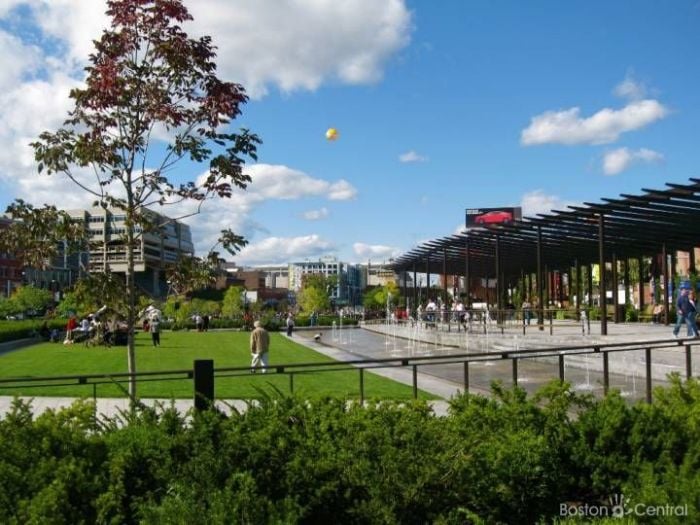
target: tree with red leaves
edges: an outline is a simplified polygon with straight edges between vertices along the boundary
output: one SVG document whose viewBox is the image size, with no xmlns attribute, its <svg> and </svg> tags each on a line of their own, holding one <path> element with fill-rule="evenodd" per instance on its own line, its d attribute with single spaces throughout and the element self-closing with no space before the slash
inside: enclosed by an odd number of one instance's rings
<svg viewBox="0 0 700 525">
<path fill-rule="evenodd" d="M 180 26 L 193 18 L 180 0 L 108 0 L 107 14 L 111 17 L 111 25 L 94 44 L 96 49 L 89 57 L 85 86 L 69 93 L 75 104 L 63 126 L 57 132 L 44 132 L 33 145 L 39 172 L 66 175 L 83 190 L 94 197 L 96 205 L 123 210 L 126 217 L 127 272 L 126 277 L 128 340 L 128 371 L 135 374 L 134 331 L 136 312 L 136 289 L 134 281 L 134 246 L 140 232 L 164 226 L 153 223 L 145 211 L 148 207 L 169 205 L 187 200 L 197 201 L 197 212 L 206 199 L 231 196 L 234 187 L 245 189 L 251 178 L 243 172 L 246 157 L 255 160 L 259 138 L 245 129 L 235 133 L 226 131 L 230 122 L 238 116 L 247 97 L 241 85 L 220 80 L 216 75 L 215 50 L 210 37 L 190 39 Z M 187 157 L 193 162 L 209 162 L 208 174 L 199 181 L 174 184 L 169 177 L 177 163 Z M 226 229 L 220 240 L 232 254 L 246 243 L 243 238 Z M 95 174 L 95 184 L 87 184 L 78 174 L 86 168 Z M 137 394 L 133 378 L 128 389 L 133 400 Z"/>
</svg>

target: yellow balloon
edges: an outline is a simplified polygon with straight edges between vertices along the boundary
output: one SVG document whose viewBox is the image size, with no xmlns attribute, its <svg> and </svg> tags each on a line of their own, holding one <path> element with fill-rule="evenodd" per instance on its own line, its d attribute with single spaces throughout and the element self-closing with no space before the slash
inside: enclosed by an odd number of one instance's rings
<svg viewBox="0 0 700 525">
<path fill-rule="evenodd" d="M 327 140 L 331 141 L 335 141 L 339 138 L 339 134 L 336 128 L 329 128 L 326 132 L 325 136 L 326 136 Z"/>
</svg>

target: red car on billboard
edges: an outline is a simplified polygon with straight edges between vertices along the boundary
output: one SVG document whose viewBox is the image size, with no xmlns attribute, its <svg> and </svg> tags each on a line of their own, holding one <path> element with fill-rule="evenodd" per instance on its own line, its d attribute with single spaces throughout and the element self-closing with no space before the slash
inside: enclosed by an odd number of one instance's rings
<svg viewBox="0 0 700 525">
<path fill-rule="evenodd" d="M 490 211 L 481 215 L 477 216 L 474 220 L 474 224 L 480 224 L 484 225 L 491 224 L 508 223 L 513 221 L 513 216 L 512 212 L 500 210 L 498 211 Z"/>
</svg>

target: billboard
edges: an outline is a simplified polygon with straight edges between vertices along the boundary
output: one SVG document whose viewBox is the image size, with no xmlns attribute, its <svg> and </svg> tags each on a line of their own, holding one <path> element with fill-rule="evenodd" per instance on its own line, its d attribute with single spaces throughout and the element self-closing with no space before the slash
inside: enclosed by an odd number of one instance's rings
<svg viewBox="0 0 700 525">
<path fill-rule="evenodd" d="M 519 207 L 501 207 L 497 208 L 470 208 L 466 209 L 466 228 L 483 227 L 493 224 L 506 224 L 522 218 L 522 209 Z"/>
</svg>

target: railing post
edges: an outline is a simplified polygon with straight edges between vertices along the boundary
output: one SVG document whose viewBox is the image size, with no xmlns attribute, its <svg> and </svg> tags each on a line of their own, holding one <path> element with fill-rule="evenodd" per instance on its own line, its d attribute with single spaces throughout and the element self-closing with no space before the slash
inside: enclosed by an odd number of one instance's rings
<svg viewBox="0 0 700 525">
<path fill-rule="evenodd" d="M 289 374 L 289 382 L 290 394 L 293 394 L 294 392 L 294 374 L 295 373 L 291 372 Z"/>
<path fill-rule="evenodd" d="M 418 384 L 417 369 L 417 365 L 414 364 L 412 367 L 413 385 L 413 398 L 416 399 L 418 398 Z"/>
<path fill-rule="evenodd" d="M 97 393 L 96 395 L 97 387 L 97 383 L 93 383 L 93 423 L 96 429 L 97 427 L 98 420 L 97 403 Z"/>
<path fill-rule="evenodd" d="M 565 369 L 564 356 L 565 355 L 561 354 L 558 356 L 559 372 L 559 379 L 562 384 L 565 380 Z"/>
<path fill-rule="evenodd" d="M 603 376 L 604 394 L 607 395 L 609 390 L 609 352 L 603 352 Z"/>
<path fill-rule="evenodd" d="M 550 331 L 549 329 L 550 335 L 553 335 L 553 313 L 551 310 L 549 313 L 549 325 Z"/>
<path fill-rule="evenodd" d="M 512 358 L 512 374 L 513 386 L 517 386 L 518 384 L 518 362 L 517 358 Z"/>
<path fill-rule="evenodd" d="M 364 370 L 363 368 L 359 368 L 359 385 L 360 401 L 360 405 L 364 405 Z"/>
<path fill-rule="evenodd" d="M 687 345 L 685 346 L 686 360 L 686 377 L 689 381 L 692 377 L 692 364 L 691 345 Z"/>
<path fill-rule="evenodd" d="M 193 373 L 194 389 L 194 404 L 195 410 L 200 411 L 211 408 L 214 398 L 214 360 L 195 360 Z"/>
<path fill-rule="evenodd" d="M 463 364 L 464 389 L 464 393 L 469 393 L 469 362 L 465 361 Z"/>
<path fill-rule="evenodd" d="M 651 352 L 651 348 L 645 348 L 646 374 L 646 399 L 647 403 L 652 403 L 652 373 Z"/>
</svg>

